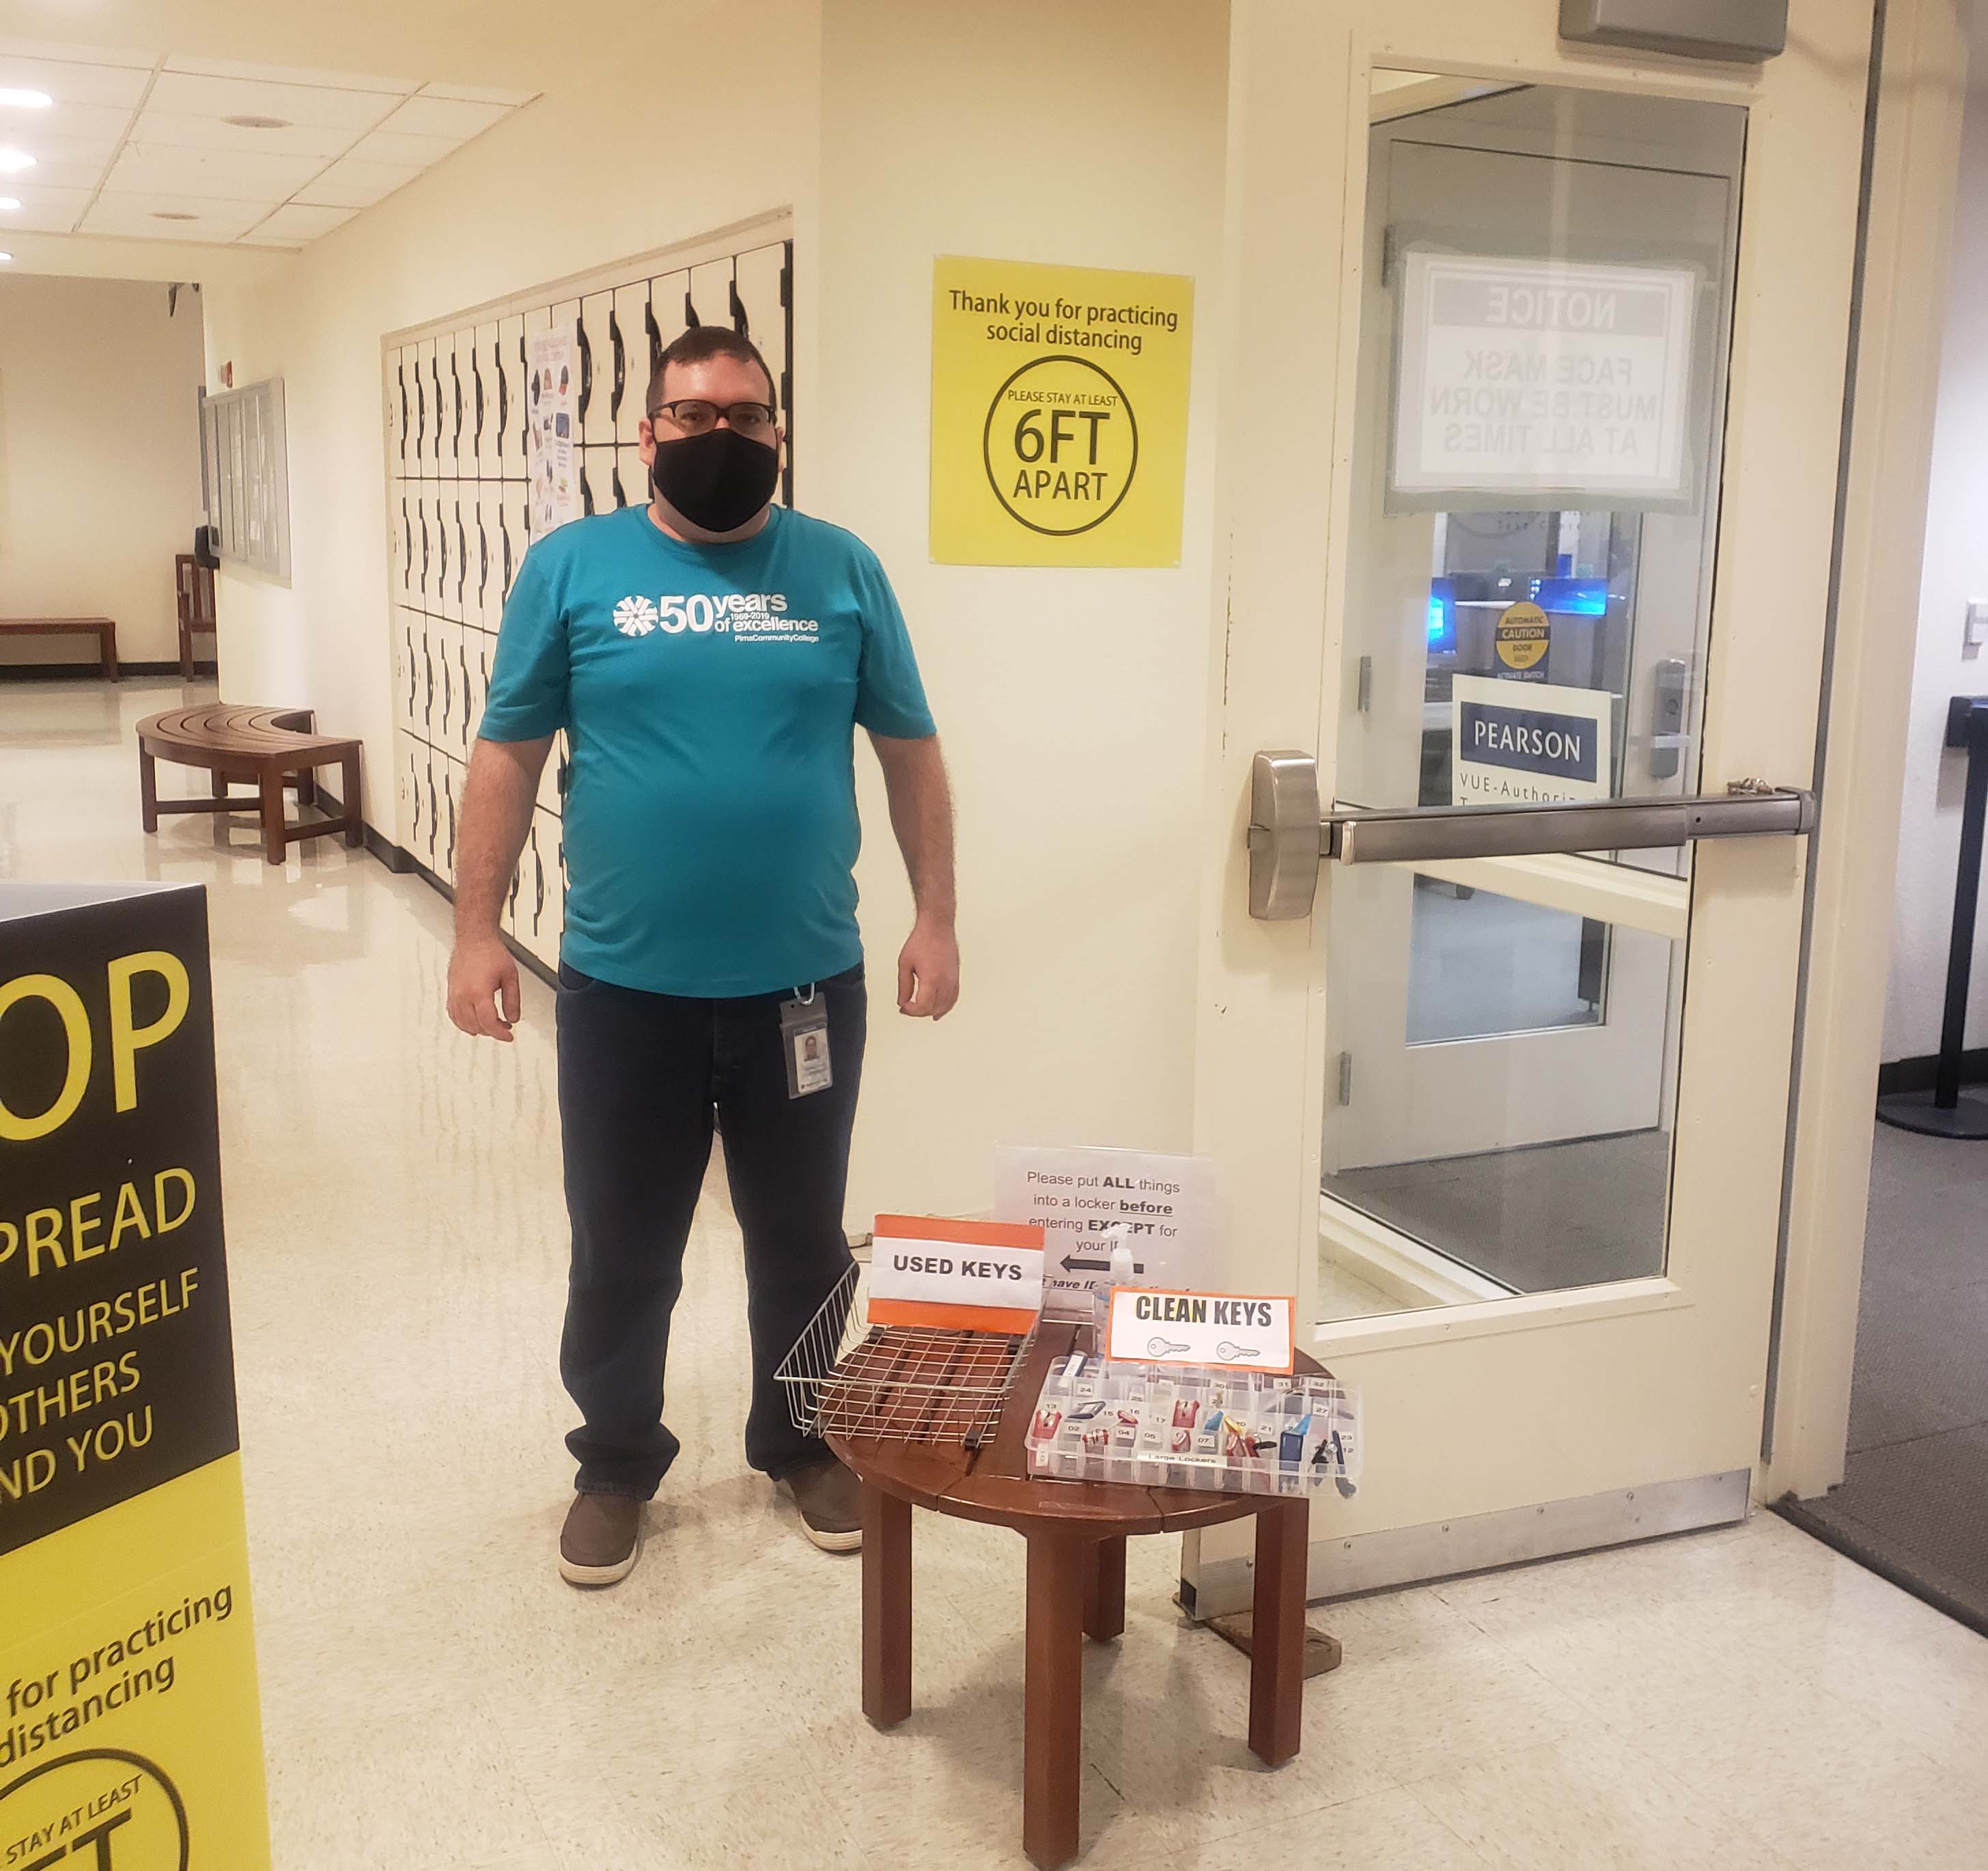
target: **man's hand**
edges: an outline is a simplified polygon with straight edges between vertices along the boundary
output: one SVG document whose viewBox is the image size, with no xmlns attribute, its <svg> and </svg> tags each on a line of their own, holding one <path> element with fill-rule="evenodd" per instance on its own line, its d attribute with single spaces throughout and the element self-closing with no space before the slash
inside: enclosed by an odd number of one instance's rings
<svg viewBox="0 0 1988 1871">
<path fill-rule="evenodd" d="M 898 1004 L 900 1013 L 910 1017 L 940 1019 L 952 1009 L 958 998 L 959 958 L 956 937 L 952 925 L 919 917 L 901 953 L 898 964 Z"/>
<path fill-rule="evenodd" d="M 520 989 L 517 964 L 500 938 L 494 934 L 480 937 L 459 936 L 452 952 L 448 970 L 447 1005 L 449 1017 L 457 1028 L 472 1036 L 486 1036 L 509 1043 L 512 1040 L 512 1027 L 520 1016 Z"/>
</svg>

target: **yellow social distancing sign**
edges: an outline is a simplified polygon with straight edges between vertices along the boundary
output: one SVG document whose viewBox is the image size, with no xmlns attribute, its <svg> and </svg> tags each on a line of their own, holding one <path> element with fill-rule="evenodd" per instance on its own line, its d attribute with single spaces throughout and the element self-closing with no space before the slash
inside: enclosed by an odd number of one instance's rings
<svg viewBox="0 0 1988 1871">
<path fill-rule="evenodd" d="M 0 882 L 0 1871 L 267 1871 L 269 1859 L 222 1219 L 211 979 L 204 893 L 185 887 L 79 888 Z"/>
<path fill-rule="evenodd" d="M 945 256 L 935 262 L 930 550 L 938 562 L 1040 566 L 1167 566 L 1179 562 L 1185 484 L 1193 283 L 1184 277 Z"/>
</svg>

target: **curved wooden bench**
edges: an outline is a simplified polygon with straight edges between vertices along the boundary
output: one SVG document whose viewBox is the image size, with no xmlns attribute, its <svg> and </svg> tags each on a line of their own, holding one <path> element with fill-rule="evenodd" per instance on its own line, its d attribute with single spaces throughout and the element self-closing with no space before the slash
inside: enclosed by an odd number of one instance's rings
<svg viewBox="0 0 1988 1871">
<path fill-rule="evenodd" d="M 269 863 L 281 864 L 289 843 L 343 830 L 351 848 L 364 843 L 360 797 L 360 741 L 317 736 L 312 710 L 210 703 L 163 711 L 137 724 L 143 825 L 147 832 L 156 832 L 161 813 L 260 810 L 265 857 Z M 343 817 L 292 826 L 286 819 L 282 791 L 294 785 L 300 807 L 315 803 L 314 769 L 335 763 L 341 766 Z M 210 770 L 215 775 L 211 799 L 161 800 L 157 797 L 155 765 L 156 759 Z M 238 781 L 258 786 L 255 800 L 231 799 L 229 783 Z"/>
</svg>

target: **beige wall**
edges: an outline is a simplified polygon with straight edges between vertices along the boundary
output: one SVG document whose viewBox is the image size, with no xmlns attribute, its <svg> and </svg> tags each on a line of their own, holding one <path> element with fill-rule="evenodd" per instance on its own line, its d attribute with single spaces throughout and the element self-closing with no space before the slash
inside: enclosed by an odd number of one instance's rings
<svg viewBox="0 0 1988 1871">
<path fill-rule="evenodd" d="M 117 621 L 120 657 L 131 661 L 178 660 L 173 556 L 190 549 L 201 502 L 197 395 L 202 373 L 201 298 L 182 291 L 176 316 L 168 316 L 166 284 L 129 280 L 15 276 L 0 279 L 0 616 L 106 615 Z M 90 662 L 96 647 L 88 637 L 0 639 L 0 664 Z"/>
<path fill-rule="evenodd" d="M 380 339 L 387 333 L 790 204 L 800 210 L 812 198 L 817 22 L 813 0 L 751 0 L 674 25 L 660 14 L 629 13 L 602 69 L 558 73 L 557 93 L 520 111 L 427 174 L 309 248 L 265 284 L 217 285 L 208 292 L 209 380 L 232 360 L 237 384 L 279 373 L 286 380 L 293 571 L 289 586 L 225 567 L 218 587 L 224 693 L 229 700 L 309 704 L 326 731 L 364 738 L 367 819 L 390 836 L 394 818 Z M 742 34 L 753 44 L 754 110 L 742 117 L 727 94 L 702 85 L 664 86 L 667 71 L 711 69 L 734 55 Z"/>
<path fill-rule="evenodd" d="M 232 360 L 237 383 L 281 372 L 288 401 L 294 569 L 288 589 L 230 569 L 220 587 L 225 691 L 233 699 L 309 701 L 326 728 L 366 737 L 370 821 L 390 829 L 392 757 L 379 354 L 382 334 L 782 208 L 796 214 L 797 503 L 868 539 L 897 583 L 927 674 L 959 792 L 967 998 L 942 1028 L 911 1028 L 893 1012 L 895 953 L 908 925 L 908 896 L 867 751 L 864 920 L 878 1007 L 850 1211 L 854 1222 L 885 1205 L 960 1211 L 989 1203 L 992 1145 L 1036 1139 L 1187 1148 L 1192 1139 L 1199 884 L 1192 853 L 1202 809 L 1209 714 L 1215 299 L 1221 252 L 1227 9 L 1198 0 L 940 8 L 901 0 L 760 0 L 662 32 L 635 22 L 613 69 L 576 79 L 292 262 L 274 282 L 210 292 L 209 370 Z M 1056 572 L 934 566 L 926 549 L 931 264 L 948 252 L 1189 274 L 1199 285 L 1184 562 L 1177 570 Z M 712 65 L 744 30 L 753 41 L 757 107 L 746 117 L 697 86 L 673 86 L 661 112 L 655 73 Z"/>
<path fill-rule="evenodd" d="M 1192 1146 L 1200 876 L 1195 856 L 1207 776 L 1215 376 L 1227 91 L 1228 8 L 1201 0 L 1026 0 L 997 7 L 935 6 L 915 0 L 827 0 L 823 10 L 818 408 L 800 503 L 862 534 L 880 553 L 898 588 L 917 644 L 958 792 L 964 988 L 960 1008 L 935 1032 L 894 1013 L 894 954 L 908 927 L 909 900 L 867 757 L 863 911 L 872 979 L 871 1052 L 849 1207 L 856 1219 L 886 1205 L 956 1213 L 992 1203 L 991 1149 L 1001 1142 L 1067 1142 L 1184 1150 Z M 927 546 L 932 260 L 949 253 L 1188 275 L 1196 280 L 1195 358 L 1182 563 L 1175 569 L 1041 570 L 934 565 Z"/>
</svg>

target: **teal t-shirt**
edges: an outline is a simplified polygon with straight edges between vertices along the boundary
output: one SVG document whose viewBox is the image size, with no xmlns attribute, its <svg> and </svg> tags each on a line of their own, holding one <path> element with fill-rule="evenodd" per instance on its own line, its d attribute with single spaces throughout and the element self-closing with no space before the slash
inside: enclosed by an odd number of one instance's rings
<svg viewBox="0 0 1988 1871">
<path fill-rule="evenodd" d="M 673 540 L 636 506 L 568 523 L 530 547 L 505 608 L 480 737 L 499 742 L 537 738 L 566 728 L 571 751 L 563 833 L 568 882 L 563 958 L 579 971 L 624 987 L 683 996 L 722 998 L 799 986 L 850 969 L 862 959 L 853 869 L 860 842 L 854 776 L 854 728 L 908 739 L 935 732 L 901 610 L 877 556 L 847 531 L 776 505 L 761 532 L 744 542 L 703 545 Z"/>
</svg>

